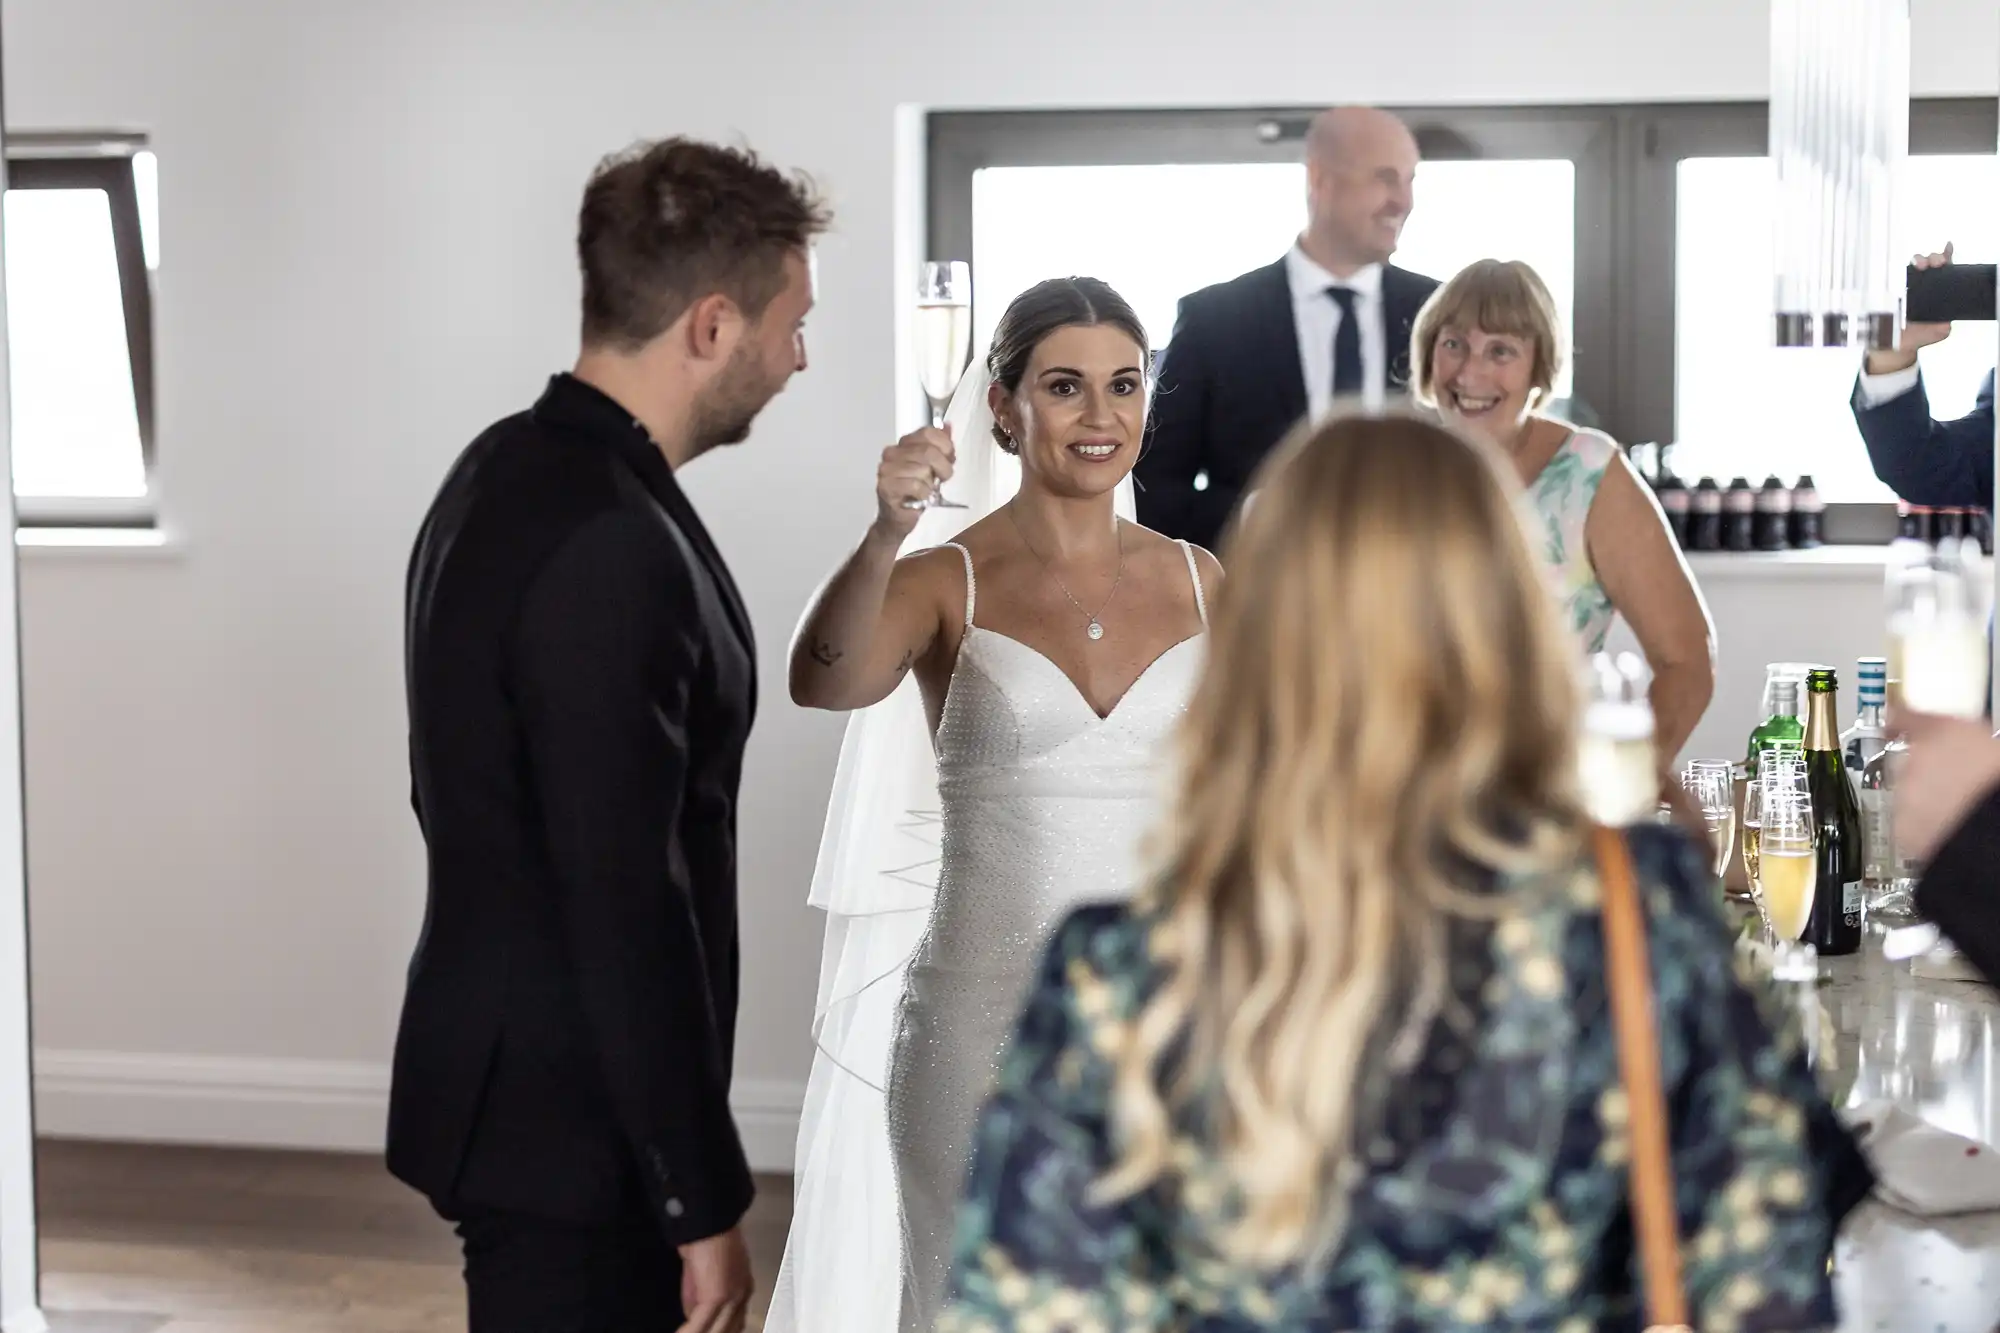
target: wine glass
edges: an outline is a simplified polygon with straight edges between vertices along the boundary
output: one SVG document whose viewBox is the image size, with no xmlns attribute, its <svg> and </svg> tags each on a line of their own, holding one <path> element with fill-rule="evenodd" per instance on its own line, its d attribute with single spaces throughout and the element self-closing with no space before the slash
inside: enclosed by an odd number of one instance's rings
<svg viewBox="0 0 2000 1333">
<path fill-rule="evenodd" d="M 1817 870 L 1815 823 L 1810 798 L 1774 785 L 1764 792 L 1757 892 L 1766 923 L 1775 938 L 1773 976 L 1781 980 L 1817 976 L 1816 950 L 1801 938 L 1806 932 L 1812 912 Z"/>
<path fill-rule="evenodd" d="M 946 410 L 966 366 L 971 344 L 971 286 L 969 265 L 962 261 L 926 261 L 920 269 L 915 326 L 919 381 L 929 407 L 931 427 L 942 429 Z M 940 486 L 934 486 L 927 500 L 912 507 L 961 508 L 966 506 L 945 497 Z"/>
<path fill-rule="evenodd" d="M 1735 842 L 1737 818 L 1735 807 L 1732 764 L 1727 761 L 1699 760 L 1686 765 L 1680 776 L 1681 787 L 1700 810 L 1711 844 L 1713 869 L 1718 878 L 1725 872 Z"/>
<path fill-rule="evenodd" d="M 1651 818 L 1659 805 L 1660 777 L 1654 742 L 1654 720 L 1646 692 L 1647 680 L 1644 665 L 1635 655 L 1598 653 L 1586 663 L 1584 725 L 1578 748 L 1579 781 L 1587 813 L 1597 822 L 1612 827 L 1630 826 Z"/>
<path fill-rule="evenodd" d="M 1751 899 L 1758 909 L 1760 917 L 1764 916 L 1761 895 L 1757 887 L 1760 869 L 1759 853 L 1761 845 L 1762 815 L 1765 793 L 1768 789 L 1761 777 L 1747 781 L 1745 786 L 1739 829 L 1739 845 L 1747 886 Z M 1768 934 L 1768 918 L 1764 917 L 1764 922 Z"/>
<path fill-rule="evenodd" d="M 1990 576 L 1977 544 L 1964 539 L 1946 539 L 1934 550 L 1913 547 L 1899 552 L 1886 571 L 1889 639 L 1889 679 L 1900 682 L 1900 704 L 1914 712 L 1976 719 L 1986 714 L 1990 684 L 1987 626 Z"/>
</svg>

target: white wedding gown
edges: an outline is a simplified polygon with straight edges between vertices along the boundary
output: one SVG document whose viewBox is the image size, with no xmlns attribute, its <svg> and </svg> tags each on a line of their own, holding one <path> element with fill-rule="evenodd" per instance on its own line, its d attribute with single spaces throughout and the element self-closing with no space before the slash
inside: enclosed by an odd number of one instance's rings
<svg viewBox="0 0 2000 1333">
<path fill-rule="evenodd" d="M 1044 946 L 1059 920 L 1080 904 L 1128 895 L 1137 885 L 1140 842 L 1160 810 L 1166 739 L 1191 697 L 1204 651 L 1200 634 L 1170 647 L 1146 668 L 1108 714 L 1101 718 L 1055 662 L 1025 644 L 974 624 L 977 582 L 969 553 L 954 543 L 966 562 L 965 630 L 934 742 L 943 827 L 941 873 L 929 920 L 905 979 L 890 1056 L 887 1109 L 904 1235 L 901 1327 L 905 1333 L 931 1333 L 941 1304 L 958 1199 L 968 1164 L 972 1131 Z M 1208 617 L 1192 552 L 1182 544 L 1204 628 Z"/>
</svg>

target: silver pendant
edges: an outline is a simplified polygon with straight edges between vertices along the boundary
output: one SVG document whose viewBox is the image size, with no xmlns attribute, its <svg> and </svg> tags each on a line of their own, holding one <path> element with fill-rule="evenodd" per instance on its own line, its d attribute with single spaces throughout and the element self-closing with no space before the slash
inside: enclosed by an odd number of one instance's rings
<svg viewBox="0 0 2000 1333">
<path fill-rule="evenodd" d="M 1103 639 L 1104 631 L 1102 625 L 1093 619 L 1089 624 L 1086 631 L 1089 638 L 1094 641 Z"/>
</svg>

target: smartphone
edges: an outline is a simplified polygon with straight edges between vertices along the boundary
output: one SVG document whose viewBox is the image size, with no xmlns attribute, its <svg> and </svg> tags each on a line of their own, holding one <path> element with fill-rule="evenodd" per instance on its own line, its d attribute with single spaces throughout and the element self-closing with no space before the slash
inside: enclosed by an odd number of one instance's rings
<svg viewBox="0 0 2000 1333">
<path fill-rule="evenodd" d="M 1946 323 L 1960 321 L 1993 321 L 1996 317 L 1996 266 L 1992 264 L 1954 264 L 1924 269 L 1909 267 L 1907 274 L 1906 320 L 1911 323 Z"/>
</svg>

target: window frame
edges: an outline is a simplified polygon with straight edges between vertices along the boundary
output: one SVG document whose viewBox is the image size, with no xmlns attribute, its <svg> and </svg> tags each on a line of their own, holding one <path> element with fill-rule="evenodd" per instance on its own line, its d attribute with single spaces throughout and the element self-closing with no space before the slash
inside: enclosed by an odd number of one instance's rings
<svg viewBox="0 0 2000 1333">
<path fill-rule="evenodd" d="M 134 159 L 149 148 L 144 137 L 122 134 L 9 134 L 6 145 L 4 189 L 103 189 L 108 197 L 126 333 L 126 344 L 147 490 L 141 497 L 61 496 L 16 497 L 17 524 L 24 528 L 151 528 L 157 524 L 156 477 L 156 379 L 153 272 L 148 266 Z"/>
<path fill-rule="evenodd" d="M 1614 437 L 1626 443 L 1675 440 L 1676 203 L 1678 163 L 1687 157 L 1763 155 L 1768 151 L 1768 103 L 1758 101 L 1390 108 L 1412 127 L 1427 160 L 1570 158 L 1576 169 L 1576 286 L 1572 343 L 1574 394 L 1589 403 Z M 1313 108 L 931 112 L 927 118 L 927 254 L 944 259 L 972 259 L 972 177 L 982 167 L 1065 165 L 1124 166 L 1296 161 Z M 2000 98 L 1915 98 L 1911 112 L 1911 153 L 1994 153 L 2000 134 Z M 1829 505 L 1825 528 L 1829 542 L 1851 544 L 1887 541 L 1895 529 L 1893 504 Z"/>
</svg>

